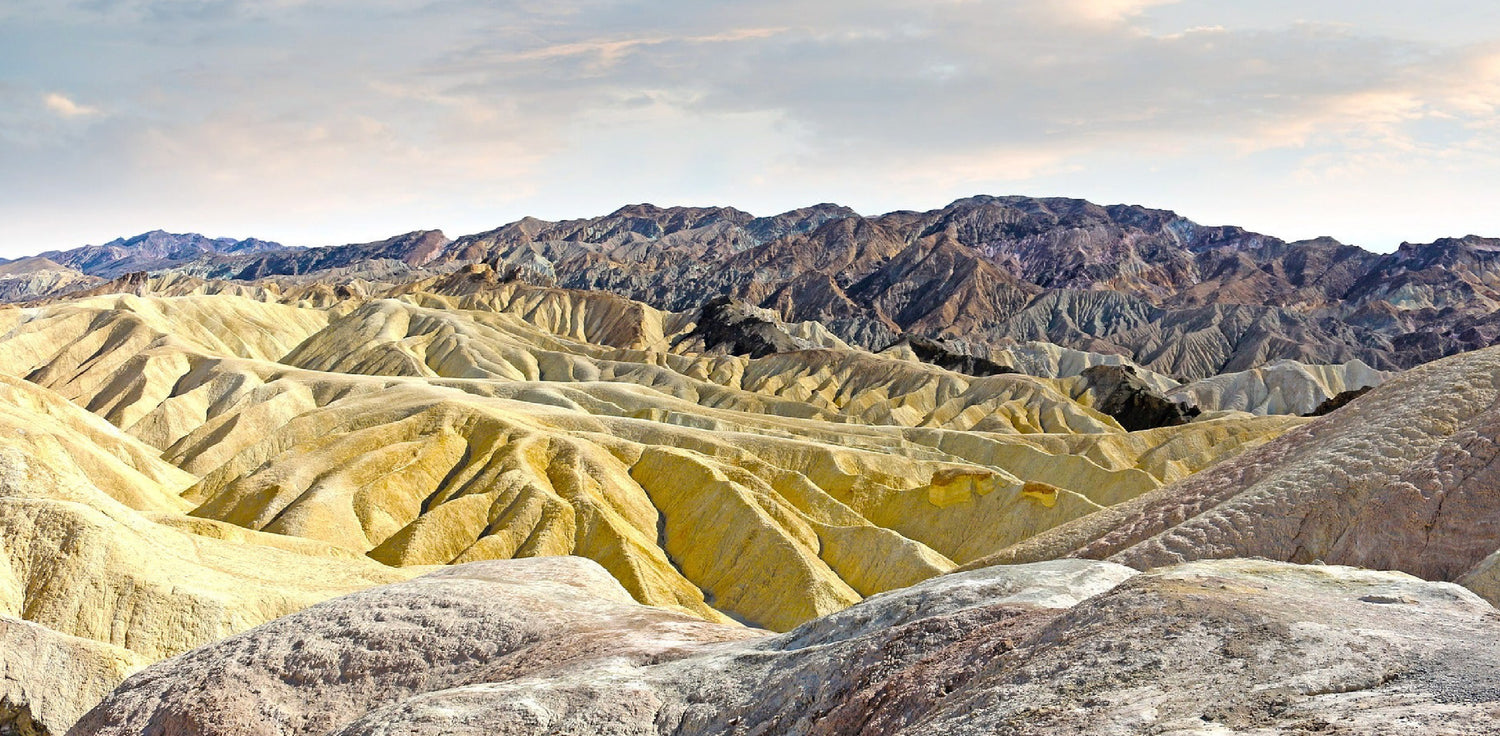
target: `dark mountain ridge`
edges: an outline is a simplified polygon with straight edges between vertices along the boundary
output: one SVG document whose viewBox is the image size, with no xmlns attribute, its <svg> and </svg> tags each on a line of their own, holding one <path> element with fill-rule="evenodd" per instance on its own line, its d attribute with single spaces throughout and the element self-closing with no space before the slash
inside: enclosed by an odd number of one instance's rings
<svg viewBox="0 0 1500 736">
<path fill-rule="evenodd" d="M 994 347 L 1038 339 L 1077 349 L 1124 355 L 1158 372 L 1197 378 L 1286 358 L 1325 364 L 1360 359 L 1377 368 L 1394 369 L 1500 342 L 1500 241 L 1469 236 L 1377 254 L 1327 238 L 1290 242 L 1237 227 L 1200 225 L 1173 212 L 1132 205 L 1101 206 L 1080 199 L 975 196 L 926 212 L 900 211 L 867 217 L 839 205 L 822 204 L 762 218 L 734 208 L 630 205 L 600 217 L 552 222 L 528 218 L 451 241 L 439 231 L 419 231 L 372 243 L 295 250 L 255 241 L 174 244 L 145 242 L 126 255 L 82 249 L 46 256 L 83 271 L 174 270 L 205 278 L 248 280 L 311 275 L 397 280 L 483 261 L 514 278 L 571 288 L 610 291 L 673 311 L 695 309 L 722 296 L 774 310 L 788 321 L 817 320 L 845 341 L 878 350 L 909 334 L 942 340 L 983 358 Z M 129 240 L 91 248 L 124 250 Z"/>
</svg>

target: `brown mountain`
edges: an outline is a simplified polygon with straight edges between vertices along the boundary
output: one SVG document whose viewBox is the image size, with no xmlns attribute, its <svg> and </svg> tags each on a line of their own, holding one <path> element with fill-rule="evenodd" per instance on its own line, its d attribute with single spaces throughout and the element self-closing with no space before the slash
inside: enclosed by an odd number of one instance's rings
<svg viewBox="0 0 1500 736">
<path fill-rule="evenodd" d="M 1249 369 L 1283 358 L 1326 365 L 1358 360 L 1383 371 L 1399 369 L 1500 341 L 1500 242 L 1472 236 L 1376 254 L 1326 238 L 1291 243 L 1234 227 L 1204 227 L 1172 212 L 1128 205 L 1101 206 L 1075 199 L 978 196 L 927 212 L 901 211 L 870 217 L 827 203 L 762 218 L 731 208 L 628 206 L 601 217 L 553 222 L 529 218 L 451 241 L 439 231 L 419 231 L 372 243 L 295 250 L 230 247 L 205 250 L 186 263 L 166 251 L 122 257 L 115 250 L 75 252 L 59 263 L 112 275 L 127 267 L 171 271 L 209 279 L 413 280 L 480 260 L 531 284 L 613 292 L 670 311 L 693 310 L 716 298 L 729 297 L 774 310 L 787 322 L 817 321 L 851 344 L 879 351 L 908 333 L 939 340 L 980 357 L 1020 341 L 1046 341 L 1075 349 L 1126 356 L 1153 371 L 1192 379 Z"/>
</svg>

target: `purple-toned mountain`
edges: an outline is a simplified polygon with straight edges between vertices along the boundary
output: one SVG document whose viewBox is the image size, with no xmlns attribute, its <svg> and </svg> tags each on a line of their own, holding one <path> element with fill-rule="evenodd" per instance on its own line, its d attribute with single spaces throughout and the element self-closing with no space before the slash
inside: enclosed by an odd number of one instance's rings
<svg viewBox="0 0 1500 736">
<path fill-rule="evenodd" d="M 951 348 L 985 357 L 991 349 L 1018 341 L 1043 340 L 1087 351 L 1122 354 L 1158 372 L 1198 378 L 1287 358 L 1314 363 L 1340 363 L 1357 358 L 1379 369 L 1397 369 L 1500 341 L 1500 242 L 1470 236 L 1378 254 L 1326 238 L 1291 243 L 1236 227 L 1205 227 L 1172 212 L 1130 205 L 1101 206 L 1077 199 L 975 196 L 927 212 L 899 211 L 866 218 L 845 207 L 825 203 L 763 218 L 732 208 L 628 206 L 601 217 L 553 222 L 529 218 L 451 241 L 439 231 L 418 231 L 375 243 L 247 253 L 243 247 L 213 249 L 181 264 L 178 250 L 138 249 L 131 258 L 96 250 L 123 247 L 113 244 L 48 257 L 84 271 L 122 272 L 155 257 L 165 268 L 205 278 L 248 280 L 285 277 L 397 281 L 482 260 L 521 280 L 565 287 L 611 291 L 670 310 L 691 310 L 721 296 L 776 310 L 787 321 L 819 320 L 845 341 L 880 350 L 908 333 L 942 340 Z"/>
<path fill-rule="evenodd" d="M 286 250 L 205 257 L 177 269 L 187 274 L 209 278 L 247 280 L 333 271 L 385 265 L 386 269 L 419 268 L 438 258 L 452 241 L 439 230 L 415 231 L 377 242 L 294 250 Z"/>
<path fill-rule="evenodd" d="M 64 251 L 50 251 L 39 255 L 59 265 L 74 269 L 88 275 L 109 279 L 131 272 L 157 270 L 178 266 L 202 257 L 223 254 L 227 255 L 294 250 L 277 243 L 255 239 L 210 238 L 196 233 L 176 234 L 155 230 L 130 238 L 120 238 L 101 245 L 91 245 Z"/>
</svg>

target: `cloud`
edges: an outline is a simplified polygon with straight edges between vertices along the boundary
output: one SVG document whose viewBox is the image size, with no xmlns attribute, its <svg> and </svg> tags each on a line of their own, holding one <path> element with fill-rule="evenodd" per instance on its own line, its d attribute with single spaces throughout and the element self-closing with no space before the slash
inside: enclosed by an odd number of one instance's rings
<svg viewBox="0 0 1500 736">
<path fill-rule="evenodd" d="M 1065 14 L 1092 21 L 1118 22 L 1141 15 L 1145 11 L 1153 7 L 1174 4 L 1180 0 L 1062 0 L 1054 5 Z"/>
<path fill-rule="evenodd" d="M 1318 11 L 1342 22 L 1301 23 L 1298 3 L 1282 2 L 1224 10 L 1210 0 L 764 0 L 753 3 L 617 0 L 328 0 L 80 0 L 52 3 L 17 0 L 30 9 L 0 23 L 0 158 L 0 189 L 27 192 L 1 205 L 0 249 L 42 231 L 66 244 L 83 239 L 66 219 L 45 221 L 30 213 L 69 207 L 88 212 L 98 228 L 217 227 L 300 242 L 380 236 L 379 228 L 442 224 L 460 230 L 487 227 L 522 213 L 574 215 L 639 199 L 712 200 L 760 210 L 834 198 L 864 209 L 926 205 L 988 187 L 1174 203 L 1211 191 L 1242 198 L 1232 187 L 1347 187 L 1355 179 L 1454 181 L 1455 198 L 1500 197 L 1500 167 L 1484 170 L 1500 151 L 1500 27 L 1448 44 L 1420 24 L 1358 25 L 1362 0 L 1328 0 Z"/>
<path fill-rule="evenodd" d="M 78 103 L 63 94 L 54 92 L 46 95 L 44 101 L 46 108 L 62 118 L 69 119 L 92 117 L 101 114 L 98 108 Z"/>
</svg>

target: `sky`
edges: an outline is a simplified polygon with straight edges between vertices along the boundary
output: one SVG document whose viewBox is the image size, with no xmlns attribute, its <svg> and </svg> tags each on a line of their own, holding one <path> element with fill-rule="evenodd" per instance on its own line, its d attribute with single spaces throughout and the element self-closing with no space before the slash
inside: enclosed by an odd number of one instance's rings
<svg viewBox="0 0 1500 736">
<path fill-rule="evenodd" d="M 759 215 L 833 201 L 865 213 L 936 208 L 973 193 L 1066 196 L 1171 209 L 1206 225 L 1233 224 L 1291 240 L 1326 235 L 1379 251 L 1445 236 L 1500 235 L 1500 6 L 1491 0 L 790 0 L 549 0 L 0 0 L 0 257 L 93 244 L 154 229 L 317 245 L 370 241 L 417 229 L 440 228 L 452 236 L 487 230 L 527 215 L 551 219 L 602 215 L 625 204 L 730 205 Z"/>
</svg>

